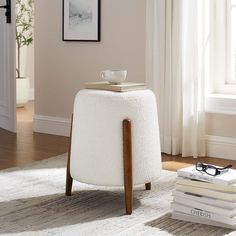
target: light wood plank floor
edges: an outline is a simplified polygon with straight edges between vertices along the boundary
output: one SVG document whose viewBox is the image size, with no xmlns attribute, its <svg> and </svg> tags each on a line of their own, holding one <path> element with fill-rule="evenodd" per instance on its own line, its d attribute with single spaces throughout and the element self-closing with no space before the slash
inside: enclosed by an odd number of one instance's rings
<svg viewBox="0 0 236 236">
<path fill-rule="evenodd" d="M 0 129 L 0 169 L 4 169 L 17 166 L 21 166 L 25 164 L 35 162 L 33 161 L 41 160 L 67 152 L 69 144 L 69 138 L 59 136 L 36 133 L 32 132 L 32 119 L 34 111 L 34 105 L 32 102 L 27 104 L 26 108 L 18 108 L 17 111 L 17 134 L 13 134 L 2 129 Z M 178 156 L 170 156 L 163 154 L 162 157 L 163 165 L 163 169 L 175 171 L 180 168 L 191 165 L 196 163 L 196 159 L 190 157 L 186 158 L 182 158 Z M 198 159 L 198 160 L 217 165 L 224 166 L 231 163 L 236 170 L 236 161 L 231 161 L 222 159 L 212 158 L 207 157 Z"/>
<path fill-rule="evenodd" d="M 208 157 L 203 157 L 196 159 L 195 159 L 191 157 L 183 157 L 185 158 L 178 156 L 172 156 L 164 154 L 162 154 L 162 159 L 163 169 L 174 171 L 181 168 L 193 165 L 195 165 L 196 162 L 199 161 L 210 164 L 221 166 L 225 166 L 229 164 L 232 164 L 234 169 L 236 169 L 236 161 L 229 160 L 216 158 Z"/>
<path fill-rule="evenodd" d="M 25 108 L 17 108 L 17 134 L 10 133 L 0 128 L 0 169 L 11 168 L 9 167 L 19 166 L 39 160 L 45 159 L 54 156 L 67 152 L 69 144 L 69 138 L 52 135 L 42 134 L 33 132 L 32 121 L 34 110 L 33 102 L 27 104 Z"/>
</svg>

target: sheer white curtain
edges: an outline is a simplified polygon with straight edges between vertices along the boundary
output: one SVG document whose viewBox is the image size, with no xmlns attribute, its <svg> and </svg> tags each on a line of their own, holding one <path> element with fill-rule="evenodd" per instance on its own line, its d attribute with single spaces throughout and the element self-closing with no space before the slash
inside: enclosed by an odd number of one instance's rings
<svg viewBox="0 0 236 236">
<path fill-rule="evenodd" d="M 175 155 L 182 154 L 182 156 L 205 156 L 205 143 L 204 139 L 205 133 L 204 126 L 204 62 L 205 58 L 204 53 L 205 34 L 204 9 L 204 0 L 147 0 L 147 53 L 146 58 L 147 80 L 149 87 L 157 94 L 160 125 L 162 151 L 169 154 Z"/>
</svg>

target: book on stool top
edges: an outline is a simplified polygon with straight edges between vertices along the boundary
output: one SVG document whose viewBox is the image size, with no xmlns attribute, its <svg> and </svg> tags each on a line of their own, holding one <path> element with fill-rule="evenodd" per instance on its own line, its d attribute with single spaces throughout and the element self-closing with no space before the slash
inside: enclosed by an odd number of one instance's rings
<svg viewBox="0 0 236 236">
<path fill-rule="evenodd" d="M 104 81 L 100 82 L 95 82 L 85 83 L 85 89 L 105 90 L 109 91 L 120 92 L 125 92 L 139 90 L 143 90 L 147 88 L 146 83 L 137 83 L 125 82 L 118 84 L 112 84 L 108 82 Z"/>
</svg>

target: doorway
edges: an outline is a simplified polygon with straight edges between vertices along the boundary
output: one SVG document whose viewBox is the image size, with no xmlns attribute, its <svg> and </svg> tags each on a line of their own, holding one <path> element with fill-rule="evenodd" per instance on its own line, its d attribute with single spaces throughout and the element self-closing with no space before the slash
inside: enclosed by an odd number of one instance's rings
<svg viewBox="0 0 236 236">
<path fill-rule="evenodd" d="M 34 0 L 15 0 L 15 6 L 16 40 L 16 105 L 17 131 L 20 132 L 22 123 L 33 123 L 34 107 Z"/>
</svg>

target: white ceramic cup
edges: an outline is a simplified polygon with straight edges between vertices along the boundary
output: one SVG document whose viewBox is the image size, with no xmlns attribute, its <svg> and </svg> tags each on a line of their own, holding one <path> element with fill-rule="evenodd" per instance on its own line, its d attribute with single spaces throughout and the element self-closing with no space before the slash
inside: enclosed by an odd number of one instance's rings
<svg viewBox="0 0 236 236">
<path fill-rule="evenodd" d="M 112 84 L 119 84 L 125 81 L 127 74 L 127 70 L 106 70 L 101 72 L 101 77 L 102 79 L 107 81 Z"/>
</svg>

